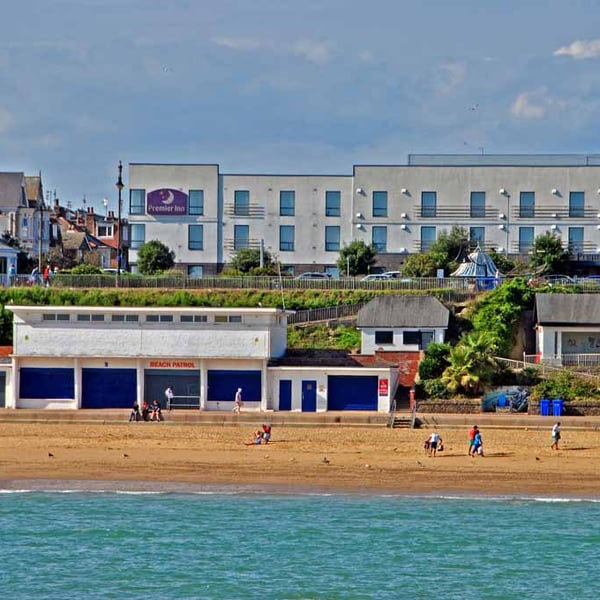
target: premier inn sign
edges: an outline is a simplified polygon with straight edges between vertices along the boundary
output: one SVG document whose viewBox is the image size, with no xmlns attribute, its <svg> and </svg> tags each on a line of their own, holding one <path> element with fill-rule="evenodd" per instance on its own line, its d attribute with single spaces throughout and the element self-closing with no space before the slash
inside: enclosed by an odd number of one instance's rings
<svg viewBox="0 0 600 600">
<path fill-rule="evenodd" d="M 147 195 L 147 214 L 161 216 L 178 216 L 187 214 L 187 194 L 175 189 L 165 188 L 150 191 Z"/>
</svg>

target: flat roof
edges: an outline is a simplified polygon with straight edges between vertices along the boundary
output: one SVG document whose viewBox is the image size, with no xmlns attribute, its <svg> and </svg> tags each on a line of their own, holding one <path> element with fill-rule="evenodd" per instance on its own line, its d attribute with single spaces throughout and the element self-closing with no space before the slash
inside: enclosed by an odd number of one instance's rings
<svg viewBox="0 0 600 600">
<path fill-rule="evenodd" d="M 255 308 L 243 307 L 176 307 L 170 307 L 166 306 L 158 307 L 84 306 L 24 305 L 6 305 L 6 309 L 10 310 L 15 313 L 20 312 L 47 313 L 47 312 L 64 313 L 86 312 L 93 313 L 123 313 L 128 314 L 139 313 L 158 314 L 167 312 L 174 314 L 187 314 L 191 313 L 204 314 L 219 314 L 228 313 L 261 315 L 284 314 L 295 314 L 295 311 L 285 310 L 278 308 L 268 308 L 259 307 Z"/>
</svg>

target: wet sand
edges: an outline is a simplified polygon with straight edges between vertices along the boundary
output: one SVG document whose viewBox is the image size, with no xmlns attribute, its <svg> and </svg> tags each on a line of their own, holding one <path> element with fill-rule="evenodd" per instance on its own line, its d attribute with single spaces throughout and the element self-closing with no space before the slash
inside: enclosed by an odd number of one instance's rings
<svg viewBox="0 0 600 600">
<path fill-rule="evenodd" d="M 156 423 L 108 424 L 96 423 L 0 423 L 0 489 L 59 487 L 64 482 L 79 482 L 79 486 L 92 487 L 102 481 L 129 489 L 182 489 L 186 486 L 249 486 L 254 489 L 288 491 L 305 490 L 370 493 L 524 495 L 600 497 L 600 431 L 564 428 L 560 451 L 551 450 L 550 426 L 541 430 L 531 428 L 482 429 L 485 456 L 472 458 L 467 455 L 467 428 L 439 430 L 446 448 L 434 458 L 425 455 L 422 444 L 431 431 L 344 426 L 273 427 L 273 441 L 269 445 L 247 446 L 255 428 L 250 425 L 229 426 Z"/>
</svg>

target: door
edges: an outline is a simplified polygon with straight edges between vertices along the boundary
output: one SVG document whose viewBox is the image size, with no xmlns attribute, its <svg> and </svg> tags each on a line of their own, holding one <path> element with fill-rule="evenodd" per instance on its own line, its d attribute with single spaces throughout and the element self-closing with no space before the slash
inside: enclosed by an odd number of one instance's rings
<svg viewBox="0 0 600 600">
<path fill-rule="evenodd" d="M 291 411 L 292 391 L 292 380 L 280 380 L 279 385 L 279 411 Z"/>
<path fill-rule="evenodd" d="M 0 408 L 4 408 L 6 405 L 6 372 L 0 372 Z"/>
<path fill-rule="evenodd" d="M 30 399 L 74 399 L 74 370 L 69 368 L 36 368 L 22 367 L 20 370 L 20 375 L 19 398 Z"/>
<path fill-rule="evenodd" d="M 92 408 L 96 409 L 109 408 L 131 408 L 137 399 L 137 376 L 136 369 L 85 368 L 82 371 L 82 408 Z"/>
<path fill-rule="evenodd" d="M 422 331 L 421 334 L 421 350 L 425 350 L 434 340 L 434 332 L 432 331 Z"/>
<path fill-rule="evenodd" d="M 361 410 L 376 411 L 378 407 L 378 376 L 328 376 L 328 383 L 327 406 L 328 410 Z"/>
<path fill-rule="evenodd" d="M 262 391 L 261 380 L 261 371 L 255 370 L 244 371 L 240 370 L 209 370 L 207 373 L 207 381 L 208 387 L 207 400 L 216 402 L 227 401 L 233 402 L 237 389 L 242 387 L 242 401 L 245 403 L 249 402 L 260 403 Z"/>
<path fill-rule="evenodd" d="M 316 381 L 312 380 L 302 381 L 302 401 L 301 408 L 302 412 L 316 412 Z"/>
</svg>

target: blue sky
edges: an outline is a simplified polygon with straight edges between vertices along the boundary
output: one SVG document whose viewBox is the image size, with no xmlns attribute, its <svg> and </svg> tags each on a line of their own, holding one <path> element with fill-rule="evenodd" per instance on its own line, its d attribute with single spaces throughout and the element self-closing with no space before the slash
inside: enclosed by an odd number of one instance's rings
<svg viewBox="0 0 600 600">
<path fill-rule="evenodd" d="M 218 163 L 224 173 L 351 173 L 353 164 L 404 164 L 409 153 L 593 153 L 600 151 L 597 139 L 600 116 L 600 4 L 595 0 L 372 0 L 366 3 L 337 0 L 22 0 L 4 3 L 0 23 L 0 171 L 42 172 L 46 189 L 55 190 L 62 203 L 82 206 L 82 197 L 100 210 L 104 196 L 115 211 L 117 162 Z"/>
</svg>

